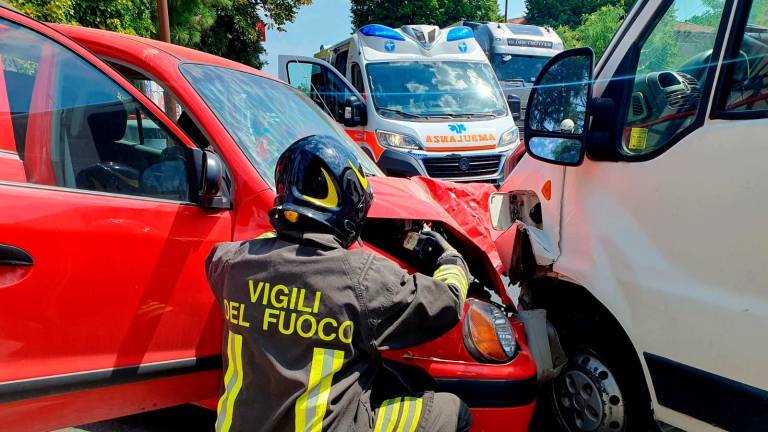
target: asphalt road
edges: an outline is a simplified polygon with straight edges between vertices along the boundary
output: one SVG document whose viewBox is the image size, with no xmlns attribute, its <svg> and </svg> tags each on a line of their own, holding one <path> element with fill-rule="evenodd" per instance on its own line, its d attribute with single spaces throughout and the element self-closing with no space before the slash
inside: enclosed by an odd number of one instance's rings
<svg viewBox="0 0 768 432">
<path fill-rule="evenodd" d="M 210 432 L 214 430 L 216 415 L 214 411 L 191 405 L 181 406 L 134 415 L 112 420 L 63 429 L 54 432 L 169 432 L 174 431 L 197 432 Z"/>
</svg>

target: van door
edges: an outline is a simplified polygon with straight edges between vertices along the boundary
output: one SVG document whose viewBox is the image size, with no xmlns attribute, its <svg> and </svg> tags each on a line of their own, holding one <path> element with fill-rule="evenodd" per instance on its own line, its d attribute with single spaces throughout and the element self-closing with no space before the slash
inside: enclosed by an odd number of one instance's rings
<svg viewBox="0 0 768 432">
<path fill-rule="evenodd" d="M 342 126 L 350 137 L 375 161 L 379 153 L 374 132 L 366 130 L 365 126 L 345 127 L 343 123 L 345 112 L 345 101 L 352 96 L 356 97 L 358 101 L 365 102 L 364 98 L 342 74 L 327 62 L 315 58 L 285 55 L 280 55 L 278 59 L 279 65 L 279 77 L 283 80 L 304 93 L 324 110 Z"/>
<path fill-rule="evenodd" d="M 622 125 L 613 138 L 610 162 L 595 161 L 606 154 L 596 153 L 581 166 L 567 169 L 563 203 L 561 254 L 553 269 L 584 286 L 609 308 L 629 335 L 648 372 L 657 419 L 686 430 L 704 430 L 712 424 L 727 430 L 757 430 L 765 427 L 768 395 L 768 346 L 764 342 L 768 305 L 765 229 L 768 211 L 764 181 L 768 151 L 764 132 L 768 129 L 766 57 L 766 1 L 712 3 L 693 0 L 674 0 L 641 11 L 641 18 L 603 59 L 596 95 L 613 100 Z M 727 47 L 726 62 L 722 61 L 723 47 Z"/>
<path fill-rule="evenodd" d="M 194 203 L 194 178 L 189 139 L 182 139 L 170 121 L 140 93 L 85 50 L 41 24 L 0 7 L 0 53 L 6 102 L 0 103 L 0 119 L 11 118 L 13 133 L 4 137 L 3 149 L 12 138 L 13 154 L 21 161 L 25 176 L 0 177 L 0 430 L 47 430 L 215 396 L 219 383 L 220 317 L 205 279 L 204 260 L 214 243 L 231 239 L 231 212 L 204 209 Z"/>
</svg>

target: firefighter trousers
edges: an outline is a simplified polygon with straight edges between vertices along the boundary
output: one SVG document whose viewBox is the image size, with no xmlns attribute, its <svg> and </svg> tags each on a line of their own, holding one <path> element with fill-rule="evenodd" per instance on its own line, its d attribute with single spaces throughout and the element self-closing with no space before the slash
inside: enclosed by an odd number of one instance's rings
<svg viewBox="0 0 768 432">
<path fill-rule="evenodd" d="M 383 401 L 375 411 L 374 415 L 375 423 L 374 432 L 416 432 L 467 432 L 471 425 L 471 416 L 468 406 L 456 396 L 450 393 L 441 393 L 425 392 L 417 395 L 396 397 Z"/>
</svg>

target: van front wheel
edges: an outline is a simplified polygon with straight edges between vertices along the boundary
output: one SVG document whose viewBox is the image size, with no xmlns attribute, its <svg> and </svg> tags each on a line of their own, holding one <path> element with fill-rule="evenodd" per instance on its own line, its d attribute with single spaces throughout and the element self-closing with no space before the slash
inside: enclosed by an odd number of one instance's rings
<svg viewBox="0 0 768 432">
<path fill-rule="evenodd" d="M 614 374 L 595 353 L 584 350 L 571 358 L 564 371 L 549 385 L 547 398 L 551 405 L 552 411 L 563 429 L 574 432 L 579 431 L 613 432 L 624 431 L 626 421 L 623 395 Z"/>
</svg>

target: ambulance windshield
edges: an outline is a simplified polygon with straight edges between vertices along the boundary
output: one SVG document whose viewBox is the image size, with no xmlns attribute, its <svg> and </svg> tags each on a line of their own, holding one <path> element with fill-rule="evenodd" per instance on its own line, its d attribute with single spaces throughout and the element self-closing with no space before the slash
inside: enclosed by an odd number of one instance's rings
<svg viewBox="0 0 768 432">
<path fill-rule="evenodd" d="M 494 54 L 492 57 L 492 64 L 499 81 L 521 81 L 525 84 L 532 85 L 539 73 L 547 62 L 552 57 L 544 56 L 518 55 L 513 54 Z"/>
<path fill-rule="evenodd" d="M 217 66 L 197 64 L 182 64 L 181 70 L 185 77 L 206 103 L 261 175 L 274 188 L 274 171 L 277 160 L 286 148 L 298 139 L 312 135 L 330 135 L 357 152 L 366 175 L 384 175 L 381 171 L 343 131 L 309 99 L 294 88 L 279 82 L 252 74 Z"/>
<path fill-rule="evenodd" d="M 374 104 L 377 111 L 382 117 L 415 120 L 429 120 L 437 118 L 493 118 L 507 115 L 507 106 L 489 65 L 485 63 L 452 61 L 400 61 L 368 63 L 366 67 Z"/>
</svg>

